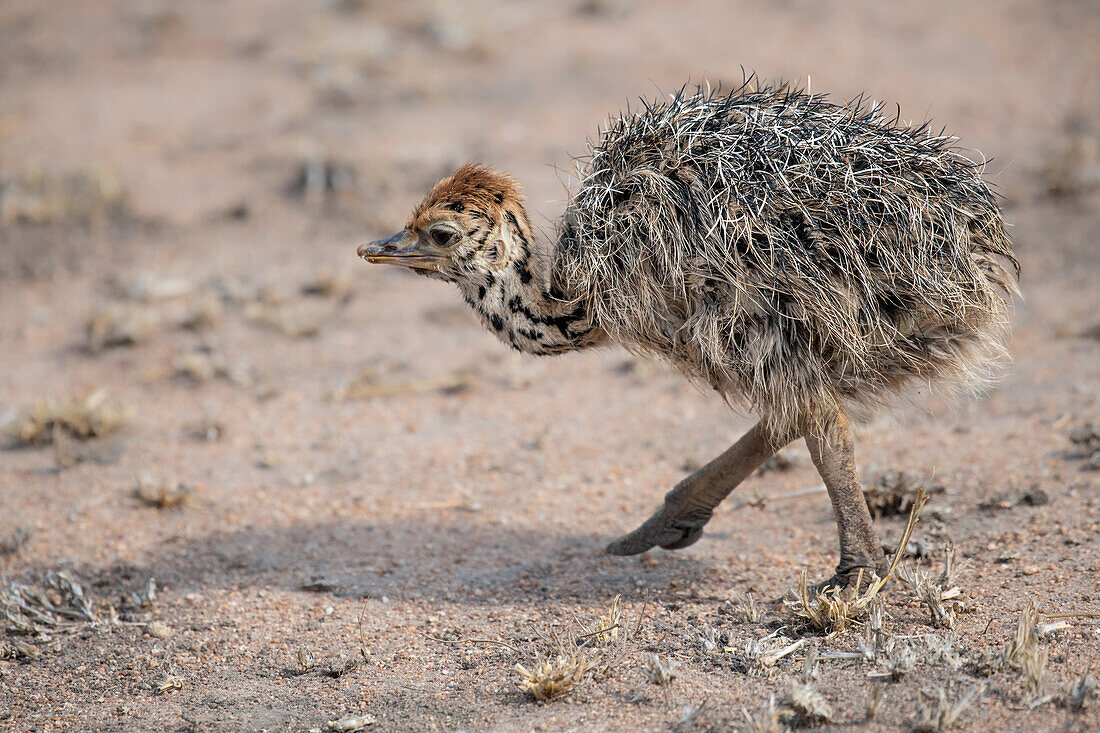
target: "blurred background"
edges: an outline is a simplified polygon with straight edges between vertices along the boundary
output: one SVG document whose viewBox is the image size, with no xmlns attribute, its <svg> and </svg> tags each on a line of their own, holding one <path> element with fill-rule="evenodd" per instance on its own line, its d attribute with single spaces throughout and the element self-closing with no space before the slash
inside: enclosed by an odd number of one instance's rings
<svg viewBox="0 0 1100 733">
<path fill-rule="evenodd" d="M 626 561 L 595 557 L 606 540 L 645 518 L 675 480 L 723 450 L 749 423 L 663 368 L 613 350 L 540 360 L 511 353 L 480 328 L 451 287 L 356 260 L 356 245 L 395 232 L 432 183 L 471 158 L 508 170 L 525 184 L 533 221 L 549 235 L 567 200 L 574 162 L 611 115 L 689 84 L 737 86 L 746 72 L 806 86 L 840 101 L 865 93 L 917 123 L 932 119 L 988 164 L 987 177 L 1002 195 L 1024 270 L 1010 374 L 986 401 L 906 410 L 861 430 L 862 468 L 900 468 L 943 481 L 953 538 L 987 571 L 987 609 L 1011 606 L 1006 592 L 1046 592 L 1050 578 L 996 563 L 1023 519 L 972 512 L 974 505 L 1036 484 L 1058 499 L 1033 517 L 1050 527 L 1052 511 L 1083 547 L 1068 550 L 1053 536 L 1029 547 L 1035 566 L 1096 567 L 1096 526 L 1085 527 L 1096 477 L 1065 457 L 1067 429 L 1097 418 L 1100 371 L 1100 258 L 1096 240 L 1100 179 L 1100 7 L 1094 0 L 853 1 L 445 0 L 73 0 L 0 1 L 0 422 L 14 437 L 0 456 L 0 531 L 3 572 L 29 579 L 57 566 L 76 567 L 104 594 L 130 591 L 155 574 L 168 623 L 196 627 L 165 646 L 184 676 L 218 681 L 238 711 L 276 705 L 244 691 L 272 649 L 286 648 L 287 625 L 318 650 L 355 634 L 351 619 L 369 602 L 366 638 L 387 669 L 370 678 L 380 698 L 422 724 L 434 697 L 418 688 L 423 658 L 450 665 L 446 652 L 426 644 L 413 621 L 449 609 L 469 635 L 499 635 L 485 611 L 505 602 L 500 621 L 604 606 L 616 592 L 640 607 L 643 586 L 687 602 L 734 588 L 778 596 L 805 567 L 823 576 L 833 562 L 834 529 L 825 500 L 720 518 L 690 552 Z M 98 638 L 51 672 L 31 665 L 7 682 L 30 716 L 35 694 L 67 709 L 70 722 L 106 709 L 90 678 L 108 686 L 132 650 L 115 637 Z M 798 491 L 819 481 L 805 458 L 746 487 L 750 493 Z M 367 694 L 346 682 L 303 688 L 293 705 L 342 704 Z M 485 685 L 471 685 L 453 705 L 478 727 L 499 719 L 483 711 Z M 248 610 L 251 636 L 225 642 L 211 621 Z M 693 682 L 717 697 L 745 694 L 702 674 Z M 298 590 L 313 575 L 333 580 L 321 601 Z M 145 685 L 135 708 L 166 715 Z M 51 673 L 88 668 L 60 687 Z M 500 688 L 510 664 L 489 675 Z"/>
<path fill-rule="evenodd" d="M 1089 1 L 922 3 L 686 2 L 672 5 L 642 0 L 572 0 L 562 3 L 327 0 L 304 2 L 118 2 L 40 3 L 9 0 L 0 11 L 1 153 L 6 181 L 37 170 L 52 175 L 93 168 L 121 188 L 134 215 L 176 226 L 193 226 L 228 212 L 261 216 L 296 205 L 286 194 L 307 162 L 330 167 L 327 191 L 309 190 L 304 202 L 333 204 L 319 219 L 387 231 L 400 224 L 415 195 L 465 159 L 476 158 L 509 168 L 526 180 L 534 206 L 546 217 L 557 217 L 571 160 L 606 119 L 639 97 L 657 98 L 688 83 L 737 84 L 745 71 L 794 82 L 845 100 L 861 93 L 900 107 L 903 119 L 934 120 L 960 135 L 965 146 L 997 159 L 989 172 L 1011 195 L 1028 195 L 1028 181 L 1076 136 L 1096 133 L 1097 77 L 1096 4 Z M 20 208 L 5 194 L 5 223 L 36 215 Z"/>
</svg>

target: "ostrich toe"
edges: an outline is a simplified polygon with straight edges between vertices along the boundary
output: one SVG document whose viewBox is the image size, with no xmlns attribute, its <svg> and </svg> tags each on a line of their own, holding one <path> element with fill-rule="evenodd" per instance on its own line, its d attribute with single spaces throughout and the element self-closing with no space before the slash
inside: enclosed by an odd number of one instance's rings
<svg viewBox="0 0 1100 733">
<path fill-rule="evenodd" d="M 669 551 L 684 548 L 693 544 L 702 536 L 702 528 L 714 514 L 708 509 L 684 511 L 677 513 L 666 503 L 638 528 L 631 532 L 620 537 L 608 545 L 606 550 L 608 554 L 623 556 L 636 555 L 658 546 Z"/>
<path fill-rule="evenodd" d="M 682 481 L 666 495 L 664 503 L 653 515 L 634 531 L 619 538 L 608 546 L 607 553 L 617 555 L 635 555 L 657 546 L 669 550 L 677 550 L 694 544 L 702 535 L 702 527 L 712 518 L 714 509 L 746 478 L 765 460 L 797 436 L 797 430 L 775 435 L 762 421 L 756 425 L 724 453 Z"/>
</svg>

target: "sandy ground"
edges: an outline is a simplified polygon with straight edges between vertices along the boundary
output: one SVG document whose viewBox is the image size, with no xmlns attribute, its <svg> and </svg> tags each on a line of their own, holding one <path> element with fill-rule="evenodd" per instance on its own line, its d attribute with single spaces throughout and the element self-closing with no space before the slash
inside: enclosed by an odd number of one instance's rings
<svg viewBox="0 0 1100 733">
<path fill-rule="evenodd" d="M 915 534 L 925 557 L 907 561 L 936 576 L 945 564 L 940 542 L 952 539 L 964 564 L 957 583 L 973 601 L 951 630 L 938 629 L 900 583 L 888 586 L 886 631 L 918 652 L 912 670 L 880 678 L 889 661 L 821 658 L 813 686 L 828 702 L 837 729 L 910 730 L 941 688 L 950 702 L 982 689 L 957 725 L 974 730 L 1097 730 L 1100 702 L 1094 692 L 1080 710 L 1066 690 L 1100 662 L 1100 620 L 1078 616 L 1040 640 L 1047 662 L 1038 693 L 1013 669 L 990 670 L 1029 600 L 1045 614 L 1100 612 L 1100 475 L 1069 433 L 1100 416 L 1100 255 L 1096 245 L 1100 80 L 1100 9 L 1090 1 L 885 3 L 572 1 L 560 3 L 321 1 L 166 2 L 9 0 L 0 6 L 0 420 L 11 426 L 38 401 L 102 391 L 130 420 L 106 438 L 0 451 L 0 569 L 6 589 L 43 586 L 56 570 L 81 582 L 96 621 L 22 634 L 9 619 L 0 638 L 0 728 L 7 730 L 311 730 L 348 716 L 370 716 L 377 730 L 719 730 L 802 677 L 808 644 L 768 668 L 744 650 L 767 634 L 796 624 L 778 601 L 804 569 L 814 581 L 836 564 L 835 531 L 824 494 L 748 507 L 741 500 L 799 492 L 820 482 L 797 445 L 789 468 L 752 477 L 689 550 L 622 559 L 600 554 L 606 541 L 645 518 L 675 480 L 721 451 L 751 423 L 665 369 L 612 350 L 541 360 L 511 354 L 478 327 L 450 287 L 356 261 L 355 245 L 395 231 L 428 185 L 472 157 L 504 167 L 526 182 L 534 219 L 548 228 L 565 201 L 571 160 L 610 112 L 691 81 L 739 81 L 743 67 L 850 98 L 862 91 L 900 105 L 903 118 L 935 119 L 990 159 L 989 176 L 1004 195 L 1024 270 L 1010 372 L 985 399 L 950 406 L 931 400 L 859 428 L 858 455 L 866 477 L 889 468 L 941 484 Z M 547 705 L 518 690 L 515 670 L 597 625 L 618 594 L 624 615 L 617 641 L 588 636 L 578 643 L 611 666 Z M 140 480 L 189 491 L 181 507 L 155 508 L 134 493 Z M 820 654 L 857 650 L 860 630 L 815 638 Z M 670 684 L 652 682 L 648 655 L 679 665 Z M 730 600 L 752 592 L 763 617 L 744 622 Z M 98 312 L 98 327 L 122 329 L 90 350 L 86 323 Z M 887 542 L 901 535 L 903 517 L 879 521 Z M 937 658 L 926 649 L 929 634 L 955 651 Z M 806 723 L 781 704 L 781 725 Z M 156 599 L 139 597 L 155 577 Z"/>
</svg>

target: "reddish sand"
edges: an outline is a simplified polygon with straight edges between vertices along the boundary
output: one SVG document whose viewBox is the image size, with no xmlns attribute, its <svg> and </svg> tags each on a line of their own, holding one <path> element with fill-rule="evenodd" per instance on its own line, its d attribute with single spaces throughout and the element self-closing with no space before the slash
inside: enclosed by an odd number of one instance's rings
<svg viewBox="0 0 1100 733">
<path fill-rule="evenodd" d="M 951 700 L 987 684 L 959 725 L 976 730 L 1097 730 L 1100 699 L 1077 712 L 1064 693 L 1087 669 L 1100 670 L 1100 621 L 1082 617 L 1043 638 L 1047 702 L 1029 710 L 1023 680 L 1012 670 L 981 677 L 971 661 L 1002 649 L 1028 599 L 1046 613 L 1100 612 L 1100 476 L 1067 438 L 1071 428 L 1100 419 L 1100 299 L 1095 145 L 1100 133 L 1100 14 L 1091 2 L 854 3 L 645 1 L 406 3 L 367 1 L 198 3 L 10 0 L 0 7 L 0 184 L 73 174 L 126 191 L 113 213 L 0 221 L 0 420 L 8 421 L 40 399 L 101 389 L 133 417 L 116 435 L 61 450 L 13 447 L 0 452 L 0 541 L 23 527 L 31 539 L 0 561 L 4 582 L 42 583 L 47 570 L 67 569 L 82 582 L 102 622 L 33 640 L 38 657 L 0 660 L 0 728 L 14 730 L 308 730 L 349 715 L 374 715 L 376 730 L 675 730 L 685 704 L 707 705 L 681 728 L 705 730 L 762 705 L 802 672 L 803 648 L 766 673 L 746 673 L 744 645 L 792 621 L 777 601 L 805 569 L 813 581 L 836 565 L 835 529 L 824 494 L 752 508 L 740 500 L 795 492 L 820 483 L 809 461 L 749 479 L 691 549 L 624 559 L 600 554 L 608 539 L 637 525 L 685 472 L 719 453 L 751 423 L 665 369 L 613 349 L 541 360 L 510 353 L 477 325 L 451 287 L 357 261 L 355 245 L 398 229 L 427 186 L 469 157 L 505 167 L 526 183 L 534 220 L 548 231 L 564 204 L 571 160 L 610 112 L 692 81 L 738 82 L 744 68 L 849 98 L 862 91 L 900 105 L 902 118 L 934 119 L 991 160 L 988 177 L 1003 192 L 1024 270 L 1010 371 L 986 398 L 950 406 L 931 400 L 859 428 L 858 455 L 866 475 L 892 468 L 942 483 L 916 533 L 925 549 L 950 536 L 965 563 L 960 582 L 977 605 L 952 630 L 961 668 L 925 660 L 898 681 L 867 678 L 874 663 L 823 659 L 815 687 L 830 702 L 837 727 L 861 728 L 874 689 L 883 697 L 869 730 L 910 729 L 937 687 Z M 595 621 L 621 593 L 625 627 L 610 672 L 543 706 L 516 688 L 515 663 L 531 666 L 553 636 Z M 85 322 L 96 307 L 115 298 L 109 282 L 154 286 L 139 312 L 159 314 L 161 325 L 139 345 L 86 352 Z M 889 633 L 941 635 L 898 583 L 887 587 Z M 149 507 L 133 493 L 141 475 L 191 488 L 191 501 L 174 510 Z M 234 375 L 198 382 L 174 376 L 173 361 L 205 348 Z M 345 653 L 366 662 L 338 677 L 298 669 L 301 648 L 322 664 Z M 723 612 L 728 596 L 752 592 L 764 619 L 742 624 Z M 225 306 L 198 332 L 172 325 L 207 296 Z M 647 682 L 647 654 L 682 663 L 668 687 Z M 301 292 L 326 267 L 348 293 L 307 297 Z M 152 577 L 160 590 L 149 609 L 120 604 Z M 361 383 L 415 387 L 364 399 L 345 399 Z M 820 652 L 855 650 L 857 630 L 821 640 Z M 220 423 L 220 440 L 195 437 L 203 421 Z M 880 520 L 884 540 L 900 536 L 902 519 Z M 711 627 L 720 645 L 712 655 L 700 639 Z M 1038 488 L 1048 504 L 1017 503 Z M 1051 194 L 1050 165 L 1065 183 Z"/>
</svg>

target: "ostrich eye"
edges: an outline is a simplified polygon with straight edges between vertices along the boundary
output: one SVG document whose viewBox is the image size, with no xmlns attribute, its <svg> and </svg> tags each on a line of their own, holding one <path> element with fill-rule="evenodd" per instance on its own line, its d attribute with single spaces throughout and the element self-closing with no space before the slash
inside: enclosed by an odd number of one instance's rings
<svg viewBox="0 0 1100 733">
<path fill-rule="evenodd" d="M 448 228 L 440 227 L 431 230 L 429 235 L 436 246 L 443 248 L 452 246 L 457 243 L 459 236 L 457 232 Z"/>
</svg>

